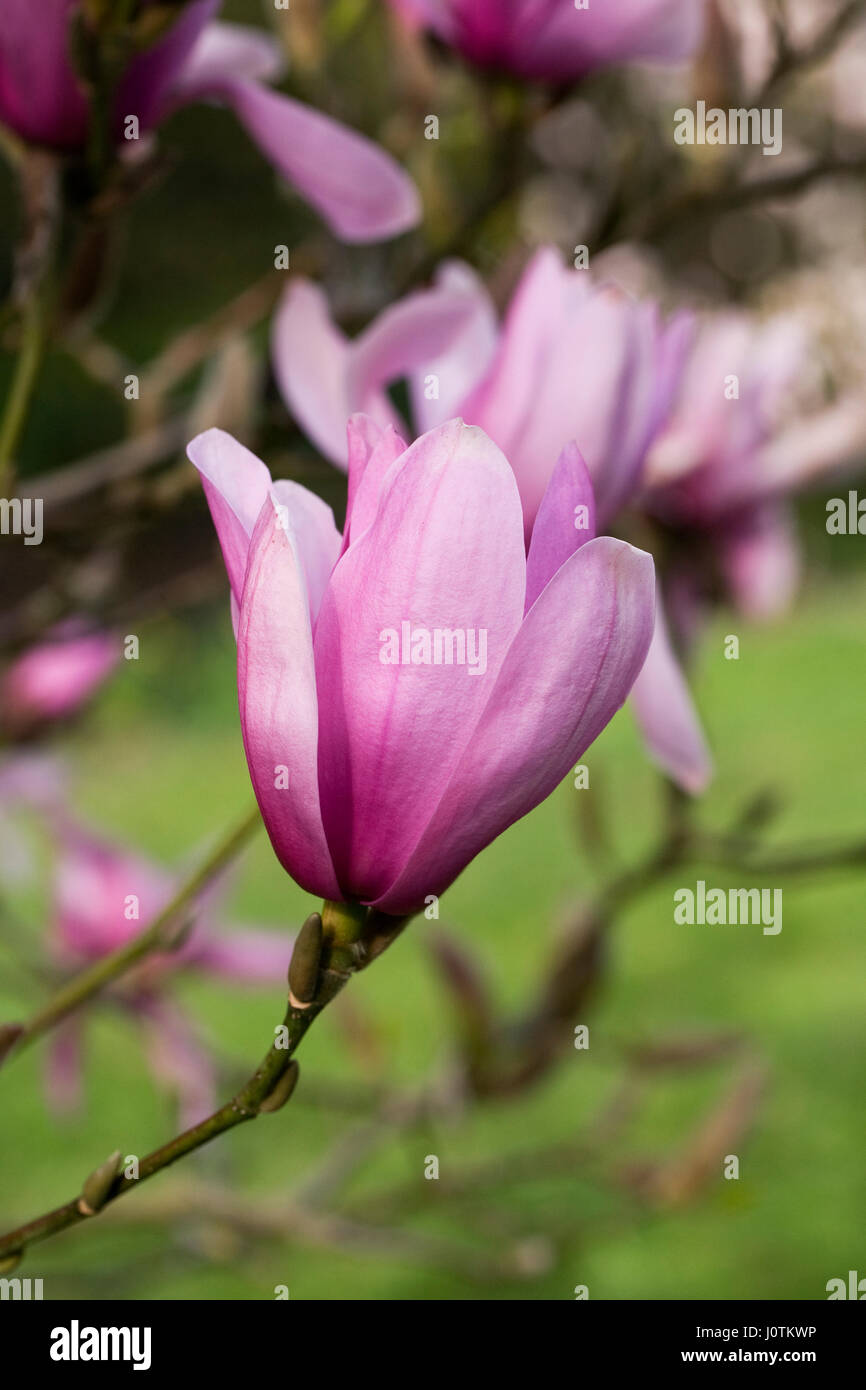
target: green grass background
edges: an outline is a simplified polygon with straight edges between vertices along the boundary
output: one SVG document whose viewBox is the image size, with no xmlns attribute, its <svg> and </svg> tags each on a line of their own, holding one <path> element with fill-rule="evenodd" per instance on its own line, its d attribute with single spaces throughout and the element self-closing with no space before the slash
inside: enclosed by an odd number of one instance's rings
<svg viewBox="0 0 866 1390">
<path fill-rule="evenodd" d="M 277 1243 L 204 1247 L 194 1231 L 130 1231 L 105 1219 L 32 1250 L 20 1270 L 46 1280 L 46 1297 L 267 1298 L 283 1283 L 295 1298 L 569 1298 L 575 1283 L 588 1283 L 591 1298 L 817 1298 L 828 1279 L 862 1265 L 864 1121 L 863 884 L 854 871 L 782 882 L 784 930 L 770 938 L 753 929 L 674 926 L 672 888 L 701 876 L 720 884 L 742 881 L 708 867 L 661 884 L 626 912 L 615 933 L 604 991 L 590 1014 L 591 1049 L 570 1054 L 544 1085 L 518 1101 L 492 1104 L 396 1143 L 371 1163 L 350 1195 L 421 1177 L 426 1154 L 438 1154 L 442 1172 L 485 1158 L 506 1162 L 509 1154 L 575 1136 L 616 1084 L 620 1041 L 702 1028 L 740 1029 L 771 1065 L 772 1077 L 753 1135 L 740 1146 L 740 1181 L 717 1180 L 695 1204 L 674 1213 L 641 1213 L 580 1171 L 512 1186 L 492 1182 L 463 1209 L 451 1207 L 428 1181 L 416 1227 L 493 1251 L 515 1236 L 574 1228 L 552 1270 L 539 1280 L 478 1283 L 400 1261 Z M 718 778 L 700 813 L 706 823 L 721 823 L 756 787 L 778 788 L 786 805 L 770 840 L 863 833 L 862 692 L 866 672 L 862 581 L 843 590 L 818 583 L 790 622 L 758 630 L 729 618 L 715 625 L 704 646 L 696 688 L 719 760 Z M 241 811 L 250 797 L 234 707 L 233 653 L 226 617 L 213 615 L 194 630 L 165 622 L 143 632 L 141 661 L 124 667 L 70 747 L 78 808 L 94 824 L 174 864 Z M 515 1008 L 533 983 L 563 910 L 591 888 L 594 873 L 574 838 L 575 797 L 603 797 L 623 859 L 640 855 L 659 823 L 659 794 L 627 712 L 622 712 L 589 753 L 591 789 L 576 792 L 570 782 L 478 859 L 442 901 L 442 920 L 480 956 L 502 1003 Z M 39 1047 L 3 1073 L 3 1140 L 0 1146 L 0 1210 L 6 1225 L 71 1195 L 89 1168 L 113 1147 L 140 1154 L 169 1136 L 172 1112 L 144 1070 L 135 1030 L 112 1013 L 98 1012 L 89 1031 L 86 1113 L 61 1123 L 42 1107 Z M 374 1075 L 389 1082 L 416 1080 L 448 1056 L 451 1028 L 424 941 L 432 926 L 422 920 L 352 990 L 381 1054 Z M 244 1192 L 286 1194 L 351 1120 L 303 1102 L 303 1083 L 293 1104 L 277 1115 L 224 1137 L 195 1163 L 203 1177 L 224 1179 Z M 221 1055 L 251 1069 L 280 1014 L 276 995 L 186 979 L 178 991 Z M 722 1066 L 653 1084 L 646 1110 L 629 1140 L 613 1145 L 602 1166 L 612 1171 L 630 1157 L 658 1155 L 678 1145 L 725 1086 L 730 1072 Z M 281 872 L 263 835 L 244 861 L 231 898 L 236 919 L 291 931 L 311 905 Z M 324 1016 L 303 1046 L 302 1077 L 351 1083 L 371 1079 L 333 1018 Z M 732 630 L 742 637 L 739 662 L 723 659 L 723 637 Z M 21 1000 L 3 997 L 3 1015 L 13 1013 Z"/>
</svg>

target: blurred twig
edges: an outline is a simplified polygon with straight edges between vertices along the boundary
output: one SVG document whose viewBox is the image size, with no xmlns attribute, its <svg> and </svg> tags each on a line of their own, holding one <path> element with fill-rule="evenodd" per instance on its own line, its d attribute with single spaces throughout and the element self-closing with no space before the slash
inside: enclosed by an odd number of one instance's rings
<svg viewBox="0 0 866 1390">
<path fill-rule="evenodd" d="M 658 1162 L 630 1165 L 624 1177 L 643 1199 L 662 1207 L 679 1207 L 695 1196 L 712 1178 L 720 1175 L 722 1162 L 737 1143 L 741 1141 L 753 1123 L 767 1080 L 767 1068 L 753 1058 L 746 1062 L 722 1099 L 702 1120 L 684 1145 L 672 1155 Z"/>
<path fill-rule="evenodd" d="M 13 298 L 21 312 L 19 344 L 12 380 L 0 419 L 0 495 L 10 497 L 13 488 L 15 456 L 24 427 L 47 345 L 51 312 L 49 304 L 52 270 L 60 220 L 59 171 L 57 159 L 44 152 L 33 150 L 27 152 L 20 165 L 22 199 L 24 207 L 25 225 L 22 242 L 16 254 L 16 270 Z"/>
<path fill-rule="evenodd" d="M 757 106 L 769 105 L 779 87 L 793 77 L 802 75 L 831 56 L 845 37 L 866 14 L 866 0 L 847 0 L 831 17 L 806 48 L 797 48 L 792 45 L 787 35 L 787 31 L 781 20 L 776 27 L 777 57 L 772 69 L 756 98 Z"/>
<path fill-rule="evenodd" d="M 184 412 L 148 430 L 97 452 L 81 460 L 40 476 L 39 487 L 46 508 L 58 507 L 150 468 L 178 451 L 187 440 L 187 417 Z"/>
<path fill-rule="evenodd" d="M 289 1241 L 300 1240 L 313 1246 L 397 1259 L 410 1264 L 453 1271 L 477 1283 L 523 1274 L 520 1245 L 499 1254 L 484 1254 L 456 1241 L 364 1222 L 341 1213 L 313 1210 L 295 1200 L 287 1201 L 280 1193 L 260 1198 L 242 1198 L 227 1188 L 199 1183 L 184 1185 L 112 1213 L 114 1223 L 139 1226 L 152 1224 L 173 1225 L 199 1220 L 229 1228 L 245 1238 Z"/>
<path fill-rule="evenodd" d="M 354 974 L 368 966 L 391 945 L 404 927 L 406 919 L 385 916 L 372 910 L 354 911 L 344 904 L 326 903 L 322 917 L 315 913 L 308 918 L 296 941 L 289 973 L 289 999 L 283 1023 L 275 1032 L 275 1038 L 260 1066 L 243 1087 L 225 1104 L 208 1117 L 140 1160 L 134 1175 L 120 1174 L 120 1150 L 87 1177 L 79 1196 L 0 1237 L 0 1268 L 4 1273 L 29 1247 L 93 1216 L 150 1177 L 238 1125 L 281 1108 L 292 1095 L 299 1071 L 292 1057 L 315 1019 L 334 998 Z M 293 992 L 297 982 L 295 970 L 300 944 L 305 942 L 304 978 L 312 993 L 297 998 Z M 311 934 L 319 941 L 313 958 L 309 953 Z"/>
</svg>

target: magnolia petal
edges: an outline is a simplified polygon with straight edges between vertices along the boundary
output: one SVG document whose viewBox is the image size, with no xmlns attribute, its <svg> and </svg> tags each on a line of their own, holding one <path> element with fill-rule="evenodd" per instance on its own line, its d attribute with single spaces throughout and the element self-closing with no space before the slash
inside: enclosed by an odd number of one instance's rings
<svg viewBox="0 0 866 1390">
<path fill-rule="evenodd" d="M 128 115 L 136 116 L 143 131 L 158 123 L 176 103 L 174 95 L 182 74 L 208 33 L 213 18 L 222 0 L 192 0 L 180 9 L 176 18 L 161 39 L 135 57 L 121 80 L 116 105 L 116 116 L 119 127 Z"/>
<path fill-rule="evenodd" d="M 349 503 L 347 508 L 346 529 L 344 548 L 356 540 L 374 521 L 378 508 L 382 485 L 393 464 L 406 450 L 406 443 L 390 424 L 384 431 L 379 431 L 379 437 L 364 459 L 361 444 L 362 437 L 370 440 L 376 424 L 364 416 L 354 416 L 351 422 Z"/>
<path fill-rule="evenodd" d="M 304 279 L 294 278 L 284 293 L 274 319 L 271 348 L 275 377 L 287 408 L 326 458 L 342 467 L 346 466 L 346 423 L 354 408 L 349 399 L 348 376 L 351 345 L 332 320 L 326 295 L 320 287 Z M 366 411 L 384 425 L 394 416 L 383 398 L 365 404 Z"/>
<path fill-rule="evenodd" d="M 365 403 L 386 385 L 421 373 L 422 381 L 431 373 L 442 372 L 442 360 L 470 334 L 475 338 L 477 334 L 479 295 L 477 288 L 469 293 L 464 282 L 456 283 L 453 276 L 440 281 L 434 288 L 415 292 L 384 310 L 355 342 L 349 365 L 349 395 L 354 410 L 365 409 Z M 447 396 L 457 405 L 468 389 L 469 381 L 461 371 L 459 382 L 447 382 Z M 437 424 L 454 415 L 453 410 L 435 420 Z M 481 364 L 476 357 L 476 373 Z"/>
<path fill-rule="evenodd" d="M 360 411 L 349 418 L 346 430 L 348 483 L 347 494 L 346 524 L 344 530 L 344 547 L 347 543 L 350 526 L 350 520 L 359 486 L 372 454 L 383 435 L 383 430 L 373 418 Z"/>
<path fill-rule="evenodd" d="M 241 78 L 264 82 L 276 81 L 283 75 L 286 65 L 281 44 L 262 30 L 248 26 L 213 21 L 204 28 L 172 86 L 172 95 L 177 103 L 184 103 L 205 98 L 224 81 Z"/>
<path fill-rule="evenodd" d="M 218 976 L 223 976 L 234 982 L 257 984 L 269 984 L 285 979 L 292 950 L 292 938 L 283 933 L 236 926 L 231 933 L 212 934 L 202 943 L 193 962 L 195 966 Z"/>
<path fill-rule="evenodd" d="M 414 183 L 391 156 L 371 141 L 320 112 L 244 77 L 217 80 L 208 95 L 229 105 L 254 141 L 282 176 L 295 186 L 341 239 L 348 242 L 368 242 L 394 237 L 417 225 L 421 215 L 420 201 Z"/>
<path fill-rule="evenodd" d="M 30 0 L 4 0 L 0 10 L 0 121 L 27 141 L 62 148 L 83 144 L 87 136 L 88 113 L 86 97 L 69 62 L 68 45 L 73 14 L 70 0 L 41 0 L 37 6 Z"/>
<path fill-rule="evenodd" d="M 322 824 L 317 775 L 318 711 L 309 604 L 296 534 L 268 497 L 253 534 L 238 627 L 238 692 L 243 737 L 251 779 L 268 833 L 280 862 L 302 887 L 325 898 L 342 898 Z"/>
<path fill-rule="evenodd" d="M 741 517 L 715 529 L 720 565 L 730 587 L 735 604 L 746 616 L 761 620 L 773 618 L 785 612 L 793 601 L 800 578 L 800 551 L 791 507 L 781 502 L 754 508 Z"/>
<path fill-rule="evenodd" d="M 661 602 L 657 595 L 654 630 L 646 661 L 633 687 L 631 695 L 632 707 L 651 757 L 674 782 L 693 796 L 703 792 L 711 779 L 713 770 L 709 749 L 685 678 L 671 646 Z"/>
<path fill-rule="evenodd" d="M 184 1129 L 193 1126 L 210 1114 L 216 1107 L 216 1067 L 210 1055 L 198 1038 L 191 1022 L 177 1007 L 165 999 L 150 996 L 137 1003 L 136 1012 L 144 1028 L 147 1055 L 151 1070 L 158 1082 L 176 1094 L 179 1122 Z"/>
<path fill-rule="evenodd" d="M 571 441 L 563 450 L 554 469 L 534 524 L 527 559 L 526 612 L 530 608 L 549 581 L 567 559 L 584 543 L 594 538 L 596 531 L 594 493 L 587 466 L 575 443 Z"/>
<path fill-rule="evenodd" d="M 525 586 L 521 511 L 514 478 L 506 459 L 483 433 L 454 420 L 422 437 L 392 465 L 383 485 L 374 521 L 343 555 L 324 599 L 314 640 L 323 720 L 319 759 L 323 813 L 339 876 L 350 895 L 376 896 L 396 876 L 421 833 L 451 774 L 521 619 Z M 404 660 L 404 624 L 420 630 L 419 657 L 435 629 L 459 631 L 465 643 L 486 641 L 486 672 L 470 675 L 469 648 L 451 664 Z"/>
<path fill-rule="evenodd" d="M 614 4 L 578 9 L 573 4 L 555 4 L 548 7 L 542 22 L 529 25 L 525 31 L 525 44 L 514 50 L 514 59 L 520 72 L 553 80 L 573 79 L 597 68 L 623 62 L 650 60 L 673 62 L 685 60 L 696 52 L 703 34 L 705 8 L 703 0 L 617 0 Z"/>
<path fill-rule="evenodd" d="M 315 623 L 329 578 L 340 552 L 341 537 L 335 523 L 332 508 L 318 496 L 292 480 L 280 480 L 272 485 L 271 496 L 279 508 L 278 518 L 292 528 L 302 565 L 308 593 L 311 621 Z"/>
<path fill-rule="evenodd" d="M 43 1084 L 46 1103 L 50 1111 L 56 1115 L 67 1116 L 78 1110 L 82 1102 L 84 1073 L 83 1058 L 83 1029 L 81 1016 L 62 1019 L 54 1030 L 48 1044 L 43 1073 Z"/>
<path fill-rule="evenodd" d="M 219 429 L 210 429 L 195 437 L 187 447 L 187 455 L 199 472 L 221 548 L 234 600 L 239 605 L 242 596 L 250 539 L 271 485 L 271 475 L 264 463 L 230 435 Z"/>
<path fill-rule="evenodd" d="M 496 309 L 483 281 L 471 267 L 461 262 L 451 261 L 444 264 L 436 274 L 436 287 L 462 297 L 464 309 L 459 328 L 444 351 L 434 358 L 428 358 L 423 372 L 409 373 L 413 420 L 417 433 L 422 433 L 455 416 L 464 415 L 463 402 L 483 378 L 495 356 L 499 332 Z"/>
<path fill-rule="evenodd" d="M 645 660 L 653 628 L 653 564 L 650 556 L 610 537 L 600 537 L 585 544 L 557 571 L 528 613 L 509 650 L 477 726 L 464 745 L 463 755 L 405 869 L 374 904 L 392 914 L 416 910 L 429 894 L 440 894 L 475 855 L 508 827 L 547 797 L 622 705 Z"/>
</svg>

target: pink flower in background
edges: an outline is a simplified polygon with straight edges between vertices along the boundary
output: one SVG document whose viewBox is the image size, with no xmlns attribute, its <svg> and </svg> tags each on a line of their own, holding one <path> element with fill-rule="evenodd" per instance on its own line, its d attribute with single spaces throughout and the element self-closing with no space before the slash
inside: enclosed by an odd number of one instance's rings
<svg viewBox="0 0 866 1390">
<path fill-rule="evenodd" d="M 283 61 L 280 46 L 260 30 L 212 22 L 221 0 L 195 0 L 184 6 L 168 32 L 149 48 L 133 57 L 120 83 L 115 110 L 118 144 L 123 145 L 123 123 L 129 115 L 137 116 L 142 134 L 153 128 L 176 108 L 194 101 L 214 101 L 229 106 L 278 172 L 298 189 L 343 240 L 360 242 L 394 236 L 416 224 L 421 214 L 417 192 L 411 180 L 386 153 L 370 141 L 328 117 L 263 85 L 281 75 Z M 82 149 L 87 140 L 90 115 L 88 100 L 69 55 L 71 27 L 80 14 L 79 0 L 4 0 L 0 10 L 0 120 L 27 141 L 62 150 Z"/>
<path fill-rule="evenodd" d="M 738 608 L 754 617 L 771 616 L 788 606 L 799 578 L 799 554 L 788 496 L 817 476 L 854 461 L 866 448 L 866 409 L 860 399 L 848 395 L 804 413 L 796 405 L 814 371 L 816 349 L 799 320 L 785 315 L 761 324 L 745 314 L 731 311 L 706 319 L 697 336 L 669 423 L 652 447 L 648 461 L 646 505 L 653 514 L 687 538 L 701 568 L 710 550 Z M 687 551 L 683 563 L 695 569 Z"/>
<path fill-rule="evenodd" d="M 118 638 L 99 632 L 81 634 L 75 626 L 63 625 L 48 639 L 27 650 L 10 665 L 0 680 L 0 725 L 11 736 L 28 735 L 76 713 L 107 679 L 121 658 Z"/>
<path fill-rule="evenodd" d="M 607 525 L 621 507 L 633 498 L 647 451 L 666 418 L 677 388 L 692 330 L 692 316 L 681 313 L 665 325 L 654 303 L 635 300 L 611 285 L 595 286 L 588 272 L 566 268 L 554 248 L 536 251 L 518 284 L 501 327 L 483 283 L 466 264 L 448 263 L 440 270 L 434 288 L 410 296 L 385 310 L 358 339 L 350 343 L 332 322 L 324 293 L 308 281 L 296 278 L 286 290 L 274 322 L 272 351 L 276 377 L 290 409 L 327 458 L 346 466 L 345 424 L 350 414 L 363 411 L 406 432 L 386 394 L 386 385 L 407 378 L 416 433 L 457 415 L 485 430 L 511 460 L 530 530 L 560 450 L 574 438 L 589 466 L 602 524 Z"/>
<path fill-rule="evenodd" d="M 273 326 L 273 361 L 277 379 L 290 410 L 327 458 L 346 466 L 345 421 L 357 410 L 406 432 L 384 388 L 392 382 L 407 379 L 415 430 L 427 430 L 455 414 L 482 428 L 501 448 L 513 467 L 522 503 L 527 545 L 560 451 L 574 439 L 589 468 L 601 530 L 637 495 L 648 449 L 664 424 L 675 395 L 692 332 L 692 316 L 683 313 L 664 324 L 655 304 L 635 300 L 611 286 L 595 286 L 587 272 L 565 268 L 554 249 L 538 251 L 522 276 L 501 328 L 484 286 L 468 266 L 451 263 L 442 268 L 433 289 L 410 296 L 386 310 L 352 343 L 333 324 L 323 292 L 307 281 L 295 280 L 285 293 Z M 634 688 L 634 706 L 651 754 L 687 791 L 701 791 L 711 776 L 710 756 L 686 686 L 667 641 L 661 612 L 650 664 Z"/>
<path fill-rule="evenodd" d="M 230 934 L 216 930 L 217 902 L 223 887 L 220 882 L 206 894 L 189 938 L 176 952 L 150 955 L 111 988 L 109 997 L 141 1025 L 152 1071 L 160 1082 L 177 1094 L 183 1124 L 193 1124 L 213 1108 L 216 1079 L 213 1062 L 190 1020 L 171 997 L 170 984 L 180 970 L 191 969 L 236 983 L 267 984 L 284 982 L 292 944 L 284 934 L 239 927 Z M 171 899 L 176 887 L 171 875 L 147 859 L 95 836 L 61 815 L 54 818 L 57 849 L 51 953 L 54 964 L 63 972 L 79 970 L 140 934 Z M 82 1078 L 81 1049 L 84 1019 L 74 1014 L 57 1030 L 48 1056 L 46 1077 L 49 1100 L 54 1108 L 67 1111 L 79 1102 Z"/>
<path fill-rule="evenodd" d="M 541 507 L 527 557 L 520 499 L 509 462 L 483 431 L 453 419 L 423 435 L 407 449 L 395 431 L 358 416 L 349 426 L 349 496 L 345 537 L 340 537 L 327 504 L 294 482 L 272 482 L 266 466 L 224 432 L 209 430 L 189 445 L 189 456 L 200 472 L 225 560 L 237 618 L 239 705 L 248 766 L 265 823 L 282 866 L 306 889 L 328 900 L 359 900 L 395 915 L 413 912 L 446 889 L 481 849 L 550 794 L 624 701 L 645 659 L 653 627 L 653 570 L 650 556 L 610 537 L 594 538 L 591 484 L 576 448 L 564 449 Z M 586 508 L 586 529 L 574 527 L 576 504 Z"/>
<path fill-rule="evenodd" d="M 697 49 L 703 29 L 704 0 L 591 0 L 584 8 L 577 8 L 573 0 L 390 0 L 407 21 L 425 26 L 475 64 L 505 70 L 522 77 L 555 82 L 568 82 L 598 68 L 640 59 L 678 61 L 690 57 Z"/>
</svg>

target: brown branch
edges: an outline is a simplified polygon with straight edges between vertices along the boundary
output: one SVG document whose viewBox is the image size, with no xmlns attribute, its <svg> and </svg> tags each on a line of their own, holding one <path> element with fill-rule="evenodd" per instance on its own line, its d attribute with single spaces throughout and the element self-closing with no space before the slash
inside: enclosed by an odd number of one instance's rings
<svg viewBox="0 0 866 1390">
<path fill-rule="evenodd" d="M 0 1273 L 12 1268 L 26 1248 L 86 1220 L 157 1173 L 211 1141 L 215 1137 L 266 1112 L 277 1110 L 292 1096 L 298 1068 L 291 1066 L 294 1054 L 313 1021 L 356 972 L 367 967 L 392 943 L 408 919 L 392 918 L 345 903 L 325 903 L 323 918 L 313 913 L 298 935 L 289 972 L 289 1001 L 282 1027 L 257 1070 L 233 1098 L 205 1119 L 139 1160 L 135 1176 L 118 1173 L 120 1152 L 87 1177 L 79 1196 L 0 1237 Z M 308 1001 L 294 993 L 297 982 L 299 952 L 305 966 L 305 977 L 314 989 Z M 310 954 L 310 938 L 315 937 L 318 949 Z"/>
</svg>

